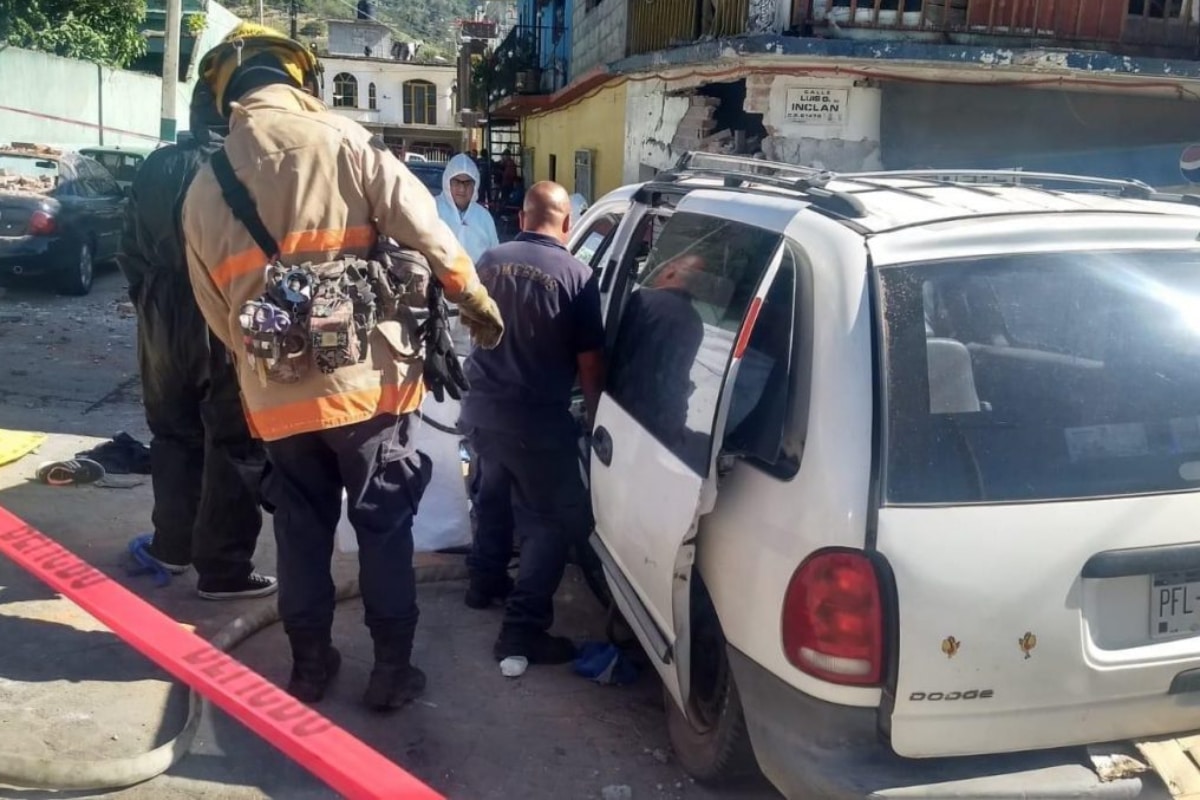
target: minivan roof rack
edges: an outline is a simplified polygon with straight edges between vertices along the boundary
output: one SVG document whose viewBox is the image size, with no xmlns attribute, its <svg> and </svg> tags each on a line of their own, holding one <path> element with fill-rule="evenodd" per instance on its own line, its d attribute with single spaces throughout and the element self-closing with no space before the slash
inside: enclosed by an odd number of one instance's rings
<svg viewBox="0 0 1200 800">
<path fill-rule="evenodd" d="M 1016 168 L 1009 169 L 977 170 L 959 169 L 941 170 L 937 169 L 843 173 L 836 176 L 838 180 L 849 181 L 905 178 L 940 183 L 983 185 L 991 184 L 1016 186 L 1047 183 L 1060 183 L 1114 191 L 1123 197 L 1146 199 L 1156 196 L 1157 192 L 1150 185 L 1138 180 L 1105 178 L 1068 174 L 1044 172 L 1031 172 Z"/>
<path fill-rule="evenodd" d="M 748 184 L 758 184 L 788 191 L 803 197 L 819 208 L 844 217 L 863 217 L 867 214 L 865 206 L 850 193 L 830 190 L 824 186 L 837 175 L 825 170 L 749 157 L 689 151 L 681 156 L 673 169 L 657 174 L 654 182 L 673 183 L 691 177 L 720 178 L 727 188 L 736 188 Z"/>
</svg>

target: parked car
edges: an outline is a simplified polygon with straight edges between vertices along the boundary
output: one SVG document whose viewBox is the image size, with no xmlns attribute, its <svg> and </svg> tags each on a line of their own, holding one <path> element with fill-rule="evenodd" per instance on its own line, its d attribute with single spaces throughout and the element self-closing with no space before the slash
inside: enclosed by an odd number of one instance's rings
<svg viewBox="0 0 1200 800">
<path fill-rule="evenodd" d="M 698 780 L 719 781 L 759 769 L 788 798 L 945 797 L 965 798 L 1168 797 L 1153 775 L 1101 782 L 1085 748 L 1195 730 L 1200 667 L 1200 411 L 1200 208 L 1137 183 L 1011 172 L 830 174 L 750 159 L 695 154 L 649 183 L 618 189 L 592 206 L 569 241 L 573 252 L 600 273 L 610 372 L 592 433 L 590 476 L 596 527 L 593 541 L 616 603 L 666 687 L 669 735 L 681 765 Z"/>
<path fill-rule="evenodd" d="M 90 291 L 96 264 L 114 258 L 119 249 L 126 196 L 111 174 L 95 160 L 77 153 L 23 143 L 0 148 L 0 280 L 11 281 L 13 277 L 44 276 L 53 280 L 60 292 L 82 296 Z"/>
<path fill-rule="evenodd" d="M 406 162 L 406 166 L 415 176 L 419 178 L 435 197 L 441 194 L 443 189 L 443 176 L 446 164 L 442 163 L 419 160 L 411 160 Z"/>
<path fill-rule="evenodd" d="M 135 176 L 149 154 L 153 150 L 147 149 L 116 146 L 83 147 L 78 151 L 83 155 L 94 159 L 109 171 L 123 190 L 128 191 Z"/>
</svg>

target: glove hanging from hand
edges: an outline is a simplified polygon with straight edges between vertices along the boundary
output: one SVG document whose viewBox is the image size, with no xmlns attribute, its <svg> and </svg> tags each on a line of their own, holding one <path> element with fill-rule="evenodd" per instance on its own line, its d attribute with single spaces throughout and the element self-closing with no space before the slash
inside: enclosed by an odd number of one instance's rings
<svg viewBox="0 0 1200 800">
<path fill-rule="evenodd" d="M 440 404 L 447 394 L 454 400 L 460 400 L 463 392 L 469 388 L 456 353 L 449 329 L 449 315 L 440 283 L 432 281 L 429 288 L 429 302 L 430 316 L 422 327 L 422 335 L 425 351 L 423 378 L 426 387 Z"/>
<path fill-rule="evenodd" d="M 476 283 L 467 290 L 457 304 L 460 319 L 469 330 L 475 344 L 484 349 L 493 349 L 500 343 L 504 332 L 504 324 L 497 306 L 481 283 Z"/>
</svg>

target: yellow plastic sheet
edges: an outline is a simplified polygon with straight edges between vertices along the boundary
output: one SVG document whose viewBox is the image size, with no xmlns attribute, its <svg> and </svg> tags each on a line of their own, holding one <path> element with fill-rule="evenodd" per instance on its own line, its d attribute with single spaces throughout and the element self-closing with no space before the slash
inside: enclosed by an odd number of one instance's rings
<svg viewBox="0 0 1200 800">
<path fill-rule="evenodd" d="M 40 433 L 0 429 L 0 467 L 15 461 L 35 450 L 47 439 L 47 435 Z"/>
</svg>

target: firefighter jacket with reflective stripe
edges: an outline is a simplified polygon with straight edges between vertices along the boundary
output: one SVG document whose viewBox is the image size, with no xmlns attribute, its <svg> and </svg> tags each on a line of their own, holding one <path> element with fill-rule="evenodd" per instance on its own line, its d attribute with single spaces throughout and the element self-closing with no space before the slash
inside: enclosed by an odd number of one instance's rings
<svg viewBox="0 0 1200 800">
<path fill-rule="evenodd" d="M 280 261 L 288 265 L 327 262 L 345 254 L 368 255 L 378 232 L 424 254 L 452 303 L 479 282 L 471 260 L 439 217 L 432 194 L 394 155 L 372 143 L 371 134 L 359 125 L 329 112 L 321 102 L 298 89 L 276 84 L 252 91 L 233 107 L 225 149 L 235 173 L 251 194 L 263 221 L 281 247 Z M 402 414 L 418 409 L 425 392 L 413 333 L 397 323 L 381 323 L 370 334 L 365 361 L 325 374 L 313 369 L 297 384 L 264 383 L 247 358 L 238 316 L 243 304 L 262 296 L 267 258 L 227 206 L 211 166 L 206 166 L 197 174 L 184 203 L 183 226 L 193 287 L 206 320 L 237 360 L 244 405 L 252 431 L 265 441 L 356 423 L 383 414 Z"/>
</svg>

